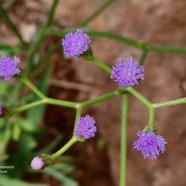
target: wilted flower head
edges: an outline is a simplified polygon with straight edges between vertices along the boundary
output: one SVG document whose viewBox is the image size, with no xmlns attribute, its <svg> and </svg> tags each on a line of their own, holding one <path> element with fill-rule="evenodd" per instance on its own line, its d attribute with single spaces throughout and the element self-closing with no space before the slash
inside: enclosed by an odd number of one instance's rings
<svg viewBox="0 0 186 186">
<path fill-rule="evenodd" d="M 15 57 L 12 57 L 4 56 L 0 58 L 0 77 L 4 78 L 4 80 L 8 80 L 13 76 L 20 73 L 20 69 L 17 66 L 20 61 L 20 59 L 14 56 Z"/>
<path fill-rule="evenodd" d="M 36 156 L 31 162 L 30 166 L 34 169 L 36 170 L 40 170 L 44 168 L 46 164 L 45 160 L 41 157 L 40 156 Z"/>
<path fill-rule="evenodd" d="M 64 39 L 62 40 L 62 44 L 64 51 L 64 52 L 67 57 L 74 56 L 79 56 L 88 50 L 89 50 L 89 44 L 91 41 L 88 35 L 84 33 L 82 29 L 76 29 L 78 30 L 74 33 L 71 32 L 71 33 L 66 34 Z"/>
<path fill-rule="evenodd" d="M 144 78 L 144 70 L 143 66 L 139 65 L 138 62 L 134 62 L 132 56 L 130 56 L 124 60 L 121 56 L 118 60 L 119 62 L 120 63 L 113 66 L 112 69 L 111 79 L 113 79 L 121 86 L 129 86 L 127 85 L 135 86 L 133 85 L 138 84 L 138 80 L 143 80 Z"/>
<path fill-rule="evenodd" d="M 88 139 L 95 136 L 95 134 L 97 130 L 96 125 L 95 127 L 95 122 L 94 118 L 89 116 L 89 115 L 84 116 L 86 117 L 80 117 L 77 122 L 75 131 L 74 132 L 75 135 L 80 138 L 83 137 L 86 139 Z"/>
<path fill-rule="evenodd" d="M 164 153 L 166 151 L 165 146 L 167 143 L 162 136 L 158 135 L 151 131 L 143 132 L 145 131 L 138 131 L 137 135 L 140 137 L 135 141 L 134 140 L 133 147 L 135 150 L 136 148 L 138 152 L 139 151 L 143 154 L 144 158 L 147 158 L 152 159 L 152 160 L 157 158 L 157 157 L 160 153 Z"/>
</svg>

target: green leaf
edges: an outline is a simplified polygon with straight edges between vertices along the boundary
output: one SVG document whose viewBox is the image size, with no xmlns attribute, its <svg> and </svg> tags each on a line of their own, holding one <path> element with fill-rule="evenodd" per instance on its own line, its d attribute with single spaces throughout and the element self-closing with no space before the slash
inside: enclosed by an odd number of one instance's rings
<svg viewBox="0 0 186 186">
<path fill-rule="evenodd" d="M 19 124 L 19 122 L 18 124 L 17 122 L 13 124 L 12 137 L 12 138 L 14 141 L 18 141 L 20 137 L 21 131 Z"/>
<path fill-rule="evenodd" d="M 20 126 L 22 130 L 28 133 L 34 133 L 38 131 L 38 127 L 39 126 L 35 125 L 34 121 L 33 121 L 29 119 L 24 119 L 20 118 L 19 121 L 18 120 Z"/>
<path fill-rule="evenodd" d="M 0 143 L 0 162 L 2 162 L 8 158 L 8 155 L 6 153 L 6 145 L 1 142 Z"/>
<path fill-rule="evenodd" d="M 9 85 L 2 80 L 0 80 L 0 85 L 1 89 L 0 96 L 1 96 L 6 93 L 8 86 Z"/>
<path fill-rule="evenodd" d="M 16 179 L 12 179 L 5 175 L 0 175 L 0 186 L 12 186 L 10 185 L 15 186 L 48 186 L 47 184 L 35 183 L 29 183 L 25 181 L 23 181 Z M 2 169 L 1 171 L 3 171 Z M 7 171 L 8 173 L 8 170 Z"/>
<path fill-rule="evenodd" d="M 52 166 L 57 170 L 64 173 L 62 174 L 66 174 L 65 175 L 74 173 L 76 169 L 74 165 L 64 162 L 60 163 L 62 164 L 57 164 Z"/>
<path fill-rule="evenodd" d="M 64 175 L 62 172 L 55 169 L 51 167 L 47 167 L 44 171 L 46 173 L 52 176 L 63 183 L 63 186 L 70 186 L 68 185 L 73 186 L 79 186 L 78 182 Z"/>
<path fill-rule="evenodd" d="M 9 141 L 11 137 L 11 135 L 12 133 L 10 128 L 6 128 L 5 130 L 1 132 L 0 136 L 0 140 L 3 144 L 7 144 Z"/>
<path fill-rule="evenodd" d="M 0 119 L 0 130 L 4 128 L 5 126 L 5 120 L 4 119 Z"/>
</svg>

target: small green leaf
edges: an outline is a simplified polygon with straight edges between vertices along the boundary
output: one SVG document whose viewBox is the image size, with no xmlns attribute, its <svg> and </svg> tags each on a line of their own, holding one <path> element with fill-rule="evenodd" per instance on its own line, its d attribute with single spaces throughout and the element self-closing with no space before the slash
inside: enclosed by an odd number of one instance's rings
<svg viewBox="0 0 186 186">
<path fill-rule="evenodd" d="M 12 134 L 12 138 L 14 141 L 18 141 L 20 137 L 21 131 L 20 127 L 18 123 L 15 123 L 13 126 Z"/>
<path fill-rule="evenodd" d="M 1 141 L 5 144 L 6 144 L 10 141 L 11 137 L 11 135 L 12 133 L 10 128 L 7 128 L 3 133 L 1 137 Z"/>
<path fill-rule="evenodd" d="M 34 122 L 32 120 L 28 119 L 21 119 L 20 117 L 19 121 L 18 121 L 20 126 L 22 130 L 28 133 L 34 133 L 38 131 L 38 126 L 36 126 Z"/>
</svg>

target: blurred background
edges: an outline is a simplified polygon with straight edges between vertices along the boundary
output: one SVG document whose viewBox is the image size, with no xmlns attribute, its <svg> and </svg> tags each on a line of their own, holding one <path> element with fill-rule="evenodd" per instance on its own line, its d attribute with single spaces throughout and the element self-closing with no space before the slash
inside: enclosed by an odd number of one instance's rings
<svg viewBox="0 0 186 186">
<path fill-rule="evenodd" d="M 13 183 L 18 186 L 43 185 L 56 186 L 60 185 L 71 186 L 79 185 L 84 186 L 119 186 L 120 146 L 121 99 L 117 97 L 95 105 L 84 110 L 83 115 L 90 114 L 96 119 L 98 127 L 98 133 L 96 137 L 83 143 L 77 143 L 69 150 L 52 166 L 41 172 L 34 172 L 29 168 L 30 160 L 37 154 L 41 152 L 53 152 L 58 149 L 70 139 L 73 129 L 75 114 L 75 110 L 63 107 L 49 105 L 36 107 L 12 118 L 0 120 L 0 157 L 1 165 L 15 166 L 6 173 L 0 173 L 0 185 L 5 186 Z M 21 67 L 26 70 L 31 81 L 50 97 L 58 99 L 74 101 L 82 101 L 97 97 L 115 89 L 117 85 L 107 74 L 92 63 L 84 62 L 76 58 L 64 59 L 61 44 L 62 37 L 47 32 L 47 36 L 41 37 L 43 27 L 46 23 L 47 17 L 52 6 L 53 0 L 1 0 L 0 35 L 0 55 L 15 55 L 21 58 Z M 168 143 L 166 153 L 159 156 L 157 160 L 144 159 L 140 153 L 132 149 L 132 143 L 137 137 L 137 131 L 142 130 L 148 122 L 148 111 L 146 107 L 132 96 L 129 96 L 128 126 L 127 131 L 128 138 L 127 167 L 127 186 L 186 186 L 186 151 L 185 147 L 186 141 L 186 105 L 179 105 L 156 110 L 156 117 L 155 121 L 159 134 L 163 136 Z M 148 44 L 170 46 L 186 46 L 186 41 L 185 33 L 186 29 L 186 0 L 163 0 L 140 1 L 134 0 L 116 0 L 92 21 L 88 25 L 96 30 L 116 33 L 128 38 L 143 41 Z M 158 52 L 148 52 L 144 61 L 145 73 L 145 80 L 135 87 L 138 91 L 153 103 L 186 97 L 186 54 Z M 49 26 L 61 30 L 65 28 L 77 26 L 102 5 L 105 0 L 67 0 L 59 0 L 54 16 L 54 21 Z M 125 44 L 103 37 L 91 37 L 91 46 L 96 57 L 111 66 L 117 62 L 117 58 L 133 56 L 135 60 L 139 60 L 142 51 Z M 13 79 L 9 82 L 0 81 L 0 101 L 8 106 L 15 105 L 20 105 L 37 99 L 30 91 Z M 5 15 L 9 16 L 10 20 L 15 24 L 22 38 L 27 44 L 20 44 L 19 38 L 10 28 Z"/>
</svg>

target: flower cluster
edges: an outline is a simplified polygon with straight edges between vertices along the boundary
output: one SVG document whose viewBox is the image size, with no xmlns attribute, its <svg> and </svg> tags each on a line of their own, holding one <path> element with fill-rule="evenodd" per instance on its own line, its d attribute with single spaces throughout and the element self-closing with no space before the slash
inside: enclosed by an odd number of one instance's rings
<svg viewBox="0 0 186 186">
<path fill-rule="evenodd" d="M 58 151 L 52 155 L 47 155 L 45 154 L 37 156 L 32 160 L 30 166 L 36 170 L 40 170 L 51 164 L 52 161 L 58 157 L 74 143 L 77 141 L 83 141 L 90 138 L 94 137 L 97 131 L 96 122 L 93 117 L 87 115 L 84 117 L 80 117 L 75 125 L 74 133 L 72 138 L 69 142 L 64 149 Z M 118 59 L 119 63 L 112 66 L 111 80 L 112 79 L 117 82 L 119 86 L 133 86 L 139 83 L 140 80 L 144 80 L 144 67 L 137 62 L 133 60 L 132 56 L 125 59 L 121 57 Z M 84 33 L 83 29 L 77 29 L 77 31 L 73 33 L 72 32 L 65 35 L 65 37 L 62 41 L 62 45 L 64 50 L 64 53 L 67 57 L 76 56 L 84 57 L 84 59 L 94 59 L 92 51 L 89 45 L 91 41 L 88 35 Z M 167 143 L 162 136 L 156 134 L 152 131 L 137 131 L 138 138 L 133 144 L 133 148 L 138 150 L 143 154 L 144 158 L 156 159 L 159 154 L 166 152 L 165 146 Z M 21 71 L 18 66 L 20 59 L 14 56 L 13 57 L 4 56 L 0 58 L 0 77 L 5 80 L 9 80 L 13 76 L 18 75 Z M 4 115 L 6 108 L 2 109 L 2 105 L 0 102 L 0 116 Z M 32 89 L 33 86 L 30 86 L 30 82 L 29 86 L 34 92 L 39 94 L 39 90 L 35 88 Z M 104 69 L 106 65 L 105 64 L 95 63 Z M 110 67 L 106 67 L 108 68 L 107 72 L 110 72 Z M 95 60 L 91 60 L 89 61 L 95 62 Z"/>
<path fill-rule="evenodd" d="M 137 135 L 140 137 L 135 141 L 134 140 L 133 147 L 135 150 L 136 148 L 138 152 L 139 151 L 143 154 L 144 158 L 148 158 L 153 160 L 156 159 L 159 154 L 164 152 L 166 151 L 165 146 L 167 143 L 162 136 L 158 135 L 151 131 L 143 132 L 145 131 L 138 131 Z"/>
<path fill-rule="evenodd" d="M 20 69 L 17 66 L 20 61 L 20 59 L 14 56 L 15 57 L 12 57 L 4 56 L 0 58 L 0 77 L 4 78 L 4 80 L 8 80 L 13 76 L 20 73 Z"/>
<path fill-rule="evenodd" d="M 62 40 L 62 44 L 64 51 L 65 55 L 68 57 L 75 56 L 79 56 L 81 55 L 88 50 L 89 50 L 89 44 L 91 41 L 88 35 L 84 33 L 82 29 L 76 29 L 78 30 L 74 33 L 70 33 L 66 34 L 64 39 Z"/>
<path fill-rule="evenodd" d="M 83 137 L 86 139 L 90 139 L 88 138 L 94 137 L 97 130 L 96 125 L 95 127 L 95 122 L 94 118 L 89 116 L 89 115 L 84 116 L 86 117 L 80 117 L 77 122 L 75 132 L 74 130 L 74 135 L 75 135 L 80 138 Z"/>
<path fill-rule="evenodd" d="M 143 66 L 140 65 L 136 62 L 134 62 L 132 56 L 129 57 L 125 59 L 127 60 L 124 60 L 121 56 L 118 60 L 119 62 L 120 63 L 113 66 L 112 69 L 111 79 L 113 79 L 121 86 L 126 86 L 130 85 L 133 86 L 138 83 L 139 80 L 143 80 L 144 78 L 144 70 Z"/>
</svg>

